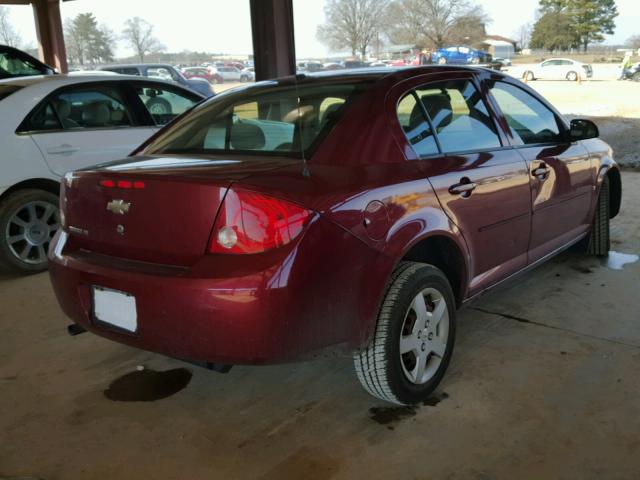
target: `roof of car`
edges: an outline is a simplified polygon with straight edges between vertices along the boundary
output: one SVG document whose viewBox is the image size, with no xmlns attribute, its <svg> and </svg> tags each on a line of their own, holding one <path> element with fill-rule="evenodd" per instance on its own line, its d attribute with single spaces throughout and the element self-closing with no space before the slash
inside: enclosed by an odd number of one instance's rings
<svg viewBox="0 0 640 480">
<path fill-rule="evenodd" d="M 130 64 L 117 64 L 102 66 L 98 68 L 101 70 L 107 70 L 111 68 L 126 68 L 153 67 L 163 67 L 176 68 L 172 65 L 167 63 L 132 63 Z"/>
<path fill-rule="evenodd" d="M 22 87 L 26 87 L 43 83 L 61 86 L 82 83 L 114 81 L 142 81 L 146 82 L 150 81 L 162 83 L 175 86 L 172 82 L 168 82 L 160 79 L 143 77 L 132 75 L 123 75 L 115 74 L 111 75 L 97 74 L 75 75 L 62 74 L 58 75 L 44 75 L 17 77 L 0 80 L 0 85 L 5 84 L 13 85 Z"/>
<path fill-rule="evenodd" d="M 360 68 L 303 73 L 304 78 L 321 79 L 337 79 L 344 78 L 346 81 L 355 77 L 366 78 L 377 80 L 393 75 L 397 75 L 405 77 L 409 77 L 420 74 L 451 72 L 489 71 L 493 73 L 499 73 L 499 72 L 482 67 L 442 65 L 425 65 L 421 66 L 385 67 L 366 67 Z"/>
</svg>

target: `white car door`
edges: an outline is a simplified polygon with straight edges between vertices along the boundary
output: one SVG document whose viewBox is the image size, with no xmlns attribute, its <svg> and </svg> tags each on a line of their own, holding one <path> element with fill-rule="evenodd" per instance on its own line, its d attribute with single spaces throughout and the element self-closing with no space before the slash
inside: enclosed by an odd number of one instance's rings
<svg viewBox="0 0 640 480">
<path fill-rule="evenodd" d="M 557 75 L 557 66 L 554 60 L 549 60 L 540 64 L 537 73 L 536 77 L 543 80 L 553 80 Z"/>
<path fill-rule="evenodd" d="M 125 102 L 125 97 L 117 84 L 111 82 L 93 86 L 79 85 L 67 88 L 46 99 L 40 107 L 35 111 L 31 135 L 44 157 L 49 167 L 55 174 L 62 175 L 69 171 L 123 158 L 148 138 L 156 130 L 150 126 L 138 126 L 132 107 Z M 38 129 L 38 122 L 42 122 L 42 127 Z"/>
</svg>

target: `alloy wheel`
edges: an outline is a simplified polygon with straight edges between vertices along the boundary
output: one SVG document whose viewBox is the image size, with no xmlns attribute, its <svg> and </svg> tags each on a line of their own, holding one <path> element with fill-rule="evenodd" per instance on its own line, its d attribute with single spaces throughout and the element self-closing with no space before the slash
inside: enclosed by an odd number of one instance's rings
<svg viewBox="0 0 640 480">
<path fill-rule="evenodd" d="M 19 207 L 10 218 L 5 231 L 5 238 L 10 251 L 19 261 L 32 265 L 39 265 L 47 262 L 47 252 L 51 241 L 60 226 L 60 219 L 58 207 L 51 203 L 43 201 L 31 201 Z"/>
<path fill-rule="evenodd" d="M 447 345 L 449 332 L 449 315 L 446 301 L 443 295 L 437 290 L 433 288 L 427 288 L 418 293 L 414 298 L 406 313 L 400 338 L 400 351 L 401 363 L 404 375 L 411 383 L 419 385 L 427 383 L 435 374 L 444 357 Z"/>
</svg>

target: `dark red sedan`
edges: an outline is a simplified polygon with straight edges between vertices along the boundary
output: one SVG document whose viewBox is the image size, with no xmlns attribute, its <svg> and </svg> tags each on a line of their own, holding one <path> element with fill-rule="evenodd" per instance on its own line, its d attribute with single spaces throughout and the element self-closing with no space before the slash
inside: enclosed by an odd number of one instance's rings
<svg viewBox="0 0 640 480">
<path fill-rule="evenodd" d="M 206 80 L 210 83 L 216 84 L 223 83 L 224 81 L 223 77 L 219 74 L 213 70 L 203 67 L 188 67 L 182 69 L 182 73 L 186 79 L 197 78 L 201 78 Z"/>
<path fill-rule="evenodd" d="M 284 78 L 221 94 L 198 106 L 157 134 L 128 159 L 67 175 L 61 191 L 62 227 L 50 251 L 52 284 L 64 312 L 80 327 L 118 342 L 215 367 L 287 361 L 335 352 L 353 355 L 356 372 L 365 389 L 380 399 L 408 405 L 426 398 L 441 381 L 453 352 L 456 309 L 486 290 L 575 244 L 594 255 L 608 255 L 610 219 L 618 213 L 621 199 L 620 175 L 609 146 L 597 138 L 597 127 L 587 119 L 568 122 L 532 89 L 515 79 L 484 69 L 433 66 L 413 69 L 374 69 Z"/>
</svg>

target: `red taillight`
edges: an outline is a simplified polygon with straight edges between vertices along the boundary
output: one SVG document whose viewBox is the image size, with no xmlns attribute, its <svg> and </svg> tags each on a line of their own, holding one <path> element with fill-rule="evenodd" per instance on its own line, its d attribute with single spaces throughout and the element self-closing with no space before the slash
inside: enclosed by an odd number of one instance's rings
<svg viewBox="0 0 640 480">
<path fill-rule="evenodd" d="M 285 245 L 298 236 L 311 216 L 311 212 L 297 205 L 257 193 L 239 190 L 229 190 L 220 209 L 210 240 L 209 253 L 224 253 L 239 254 L 258 253 Z"/>
<path fill-rule="evenodd" d="M 121 180 L 116 181 L 108 179 L 104 179 L 99 181 L 99 186 L 107 188 L 113 188 L 115 187 L 123 189 L 145 189 L 145 183 L 141 181 Z"/>
</svg>

